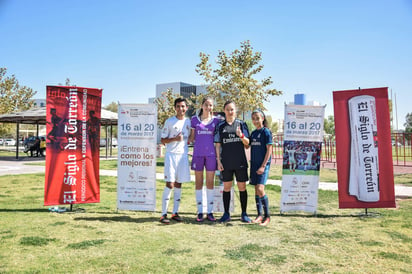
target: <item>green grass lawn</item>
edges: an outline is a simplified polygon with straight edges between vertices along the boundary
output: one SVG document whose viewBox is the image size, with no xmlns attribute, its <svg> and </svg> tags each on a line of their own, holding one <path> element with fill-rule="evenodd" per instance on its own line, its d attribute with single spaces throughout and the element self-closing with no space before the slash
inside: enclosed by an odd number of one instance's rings
<svg viewBox="0 0 412 274">
<path fill-rule="evenodd" d="M 280 186 L 270 186 L 266 188 L 272 215 L 270 226 L 264 228 L 251 224 L 244 224 L 239 221 L 239 199 L 235 199 L 235 211 L 232 221 L 226 225 L 208 223 L 199 224 L 194 221 L 196 209 L 193 183 L 184 184 L 180 212 L 185 222 L 162 225 L 159 221 L 163 182 L 157 182 L 157 212 L 116 211 L 116 177 L 101 177 L 101 203 L 74 205 L 75 212 L 53 213 L 43 206 L 44 174 L 30 175 L 9 175 L 0 177 L 0 273 L 165 273 L 291 273 L 295 272 L 310 273 L 392 273 L 411 272 L 412 265 L 412 199 L 398 200 L 396 209 L 370 209 L 371 216 L 364 216 L 362 209 L 339 209 L 337 192 L 319 190 L 318 215 L 314 216 L 302 213 L 279 215 Z M 249 212 L 252 217 L 256 214 L 253 188 L 249 186 Z"/>
</svg>

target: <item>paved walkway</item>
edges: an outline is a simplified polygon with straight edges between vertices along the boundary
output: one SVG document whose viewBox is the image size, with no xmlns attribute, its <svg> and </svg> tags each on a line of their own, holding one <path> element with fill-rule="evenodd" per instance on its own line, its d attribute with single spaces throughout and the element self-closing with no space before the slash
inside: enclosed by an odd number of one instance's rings
<svg viewBox="0 0 412 274">
<path fill-rule="evenodd" d="M 45 173 L 45 166 L 33 165 L 27 165 L 30 163 L 40 162 L 44 162 L 44 158 L 26 158 L 19 160 L 14 160 L 10 161 L 0 160 L 0 176 L 18 174 Z M 400 185 L 395 185 L 395 196 L 399 198 L 405 198 L 412 197 L 412 187 L 408 186 Z M 336 183 L 319 182 L 319 189 L 325 190 L 338 191 L 338 184 Z M 117 170 L 100 170 L 100 176 L 117 176 Z M 268 184 L 278 185 L 281 186 L 281 180 L 272 180 L 268 179 Z M 156 179 L 162 180 L 164 175 L 158 172 L 156 175 Z M 194 176 L 191 177 L 192 181 L 194 181 Z"/>
</svg>

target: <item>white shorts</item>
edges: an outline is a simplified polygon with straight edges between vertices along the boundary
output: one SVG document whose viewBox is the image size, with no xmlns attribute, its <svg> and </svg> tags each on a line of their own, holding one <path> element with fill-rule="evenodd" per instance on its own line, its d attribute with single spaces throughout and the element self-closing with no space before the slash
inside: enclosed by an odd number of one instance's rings
<svg viewBox="0 0 412 274">
<path fill-rule="evenodd" d="M 190 174 L 188 155 L 186 154 L 182 154 L 166 153 L 165 157 L 164 170 L 164 180 L 167 182 L 174 182 L 183 183 L 191 181 Z"/>
</svg>

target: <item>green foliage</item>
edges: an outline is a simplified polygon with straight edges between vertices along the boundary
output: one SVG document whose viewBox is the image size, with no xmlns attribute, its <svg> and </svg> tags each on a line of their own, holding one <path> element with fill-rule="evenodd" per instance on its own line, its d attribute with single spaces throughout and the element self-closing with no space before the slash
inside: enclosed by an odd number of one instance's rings
<svg viewBox="0 0 412 274">
<path fill-rule="evenodd" d="M 216 62 L 217 68 L 213 69 L 210 63 L 210 55 L 200 52 L 200 62 L 197 66 L 196 71 L 207 83 L 208 96 L 215 98 L 217 108 L 221 109 L 225 101 L 229 100 L 233 100 L 237 106 L 239 113 L 243 113 L 258 108 L 265 110 L 264 103 L 268 101 L 270 96 L 281 95 L 282 92 L 269 87 L 273 82 L 270 76 L 261 80 L 256 80 L 256 75 L 262 71 L 263 65 L 259 64 L 262 60 L 262 53 L 253 51 L 250 41 L 243 41 L 241 45 L 240 49 L 235 49 L 232 53 L 228 54 L 222 50 L 219 51 Z"/>
<path fill-rule="evenodd" d="M 30 88 L 25 86 L 21 86 L 15 76 L 16 75 L 6 76 L 7 72 L 7 68 L 0 68 L 0 114 L 13 113 L 11 112 L 23 111 L 29 109 L 33 106 L 32 98 L 37 92 Z M 0 136 L 7 135 L 12 136 L 12 132 L 15 127 L 9 124 L 0 124 Z"/>
<path fill-rule="evenodd" d="M 174 106 L 174 102 L 176 98 L 182 97 L 178 94 L 174 93 L 172 88 L 168 88 L 166 91 L 161 94 L 161 96 L 155 99 L 155 103 L 157 106 L 157 111 L 158 115 L 157 119 L 157 123 L 159 127 L 163 127 L 164 124 L 166 120 L 170 117 L 175 115 L 176 114 Z M 188 107 L 189 107 L 194 103 L 192 102 L 196 102 L 197 97 L 193 95 L 191 98 L 186 98 L 188 102 Z"/>
<path fill-rule="evenodd" d="M 324 119 L 324 130 L 326 134 L 335 135 L 335 129 L 334 116 L 330 115 L 328 117 Z"/>
<path fill-rule="evenodd" d="M 250 134 L 254 129 L 255 131 L 255 126 L 254 126 L 252 121 L 250 120 L 246 120 L 245 123 L 247 124 L 249 131 Z"/>
<path fill-rule="evenodd" d="M 178 97 L 178 95 L 174 93 L 172 88 L 168 88 L 165 92 L 162 92 L 161 96 L 155 99 L 155 102 L 157 106 L 157 113 L 158 111 L 157 119 L 157 123 L 159 127 L 162 127 L 167 119 L 175 114 L 174 104 L 174 100 Z"/>
<path fill-rule="evenodd" d="M 104 109 L 105 109 L 112 112 L 117 113 L 118 111 L 118 104 L 115 102 L 111 102 L 111 103 L 104 107 Z"/>
<path fill-rule="evenodd" d="M 6 68 L 0 68 L 0 114 L 9 113 L 13 112 L 26 110 L 30 108 L 33 104 L 32 98 L 37 92 L 32 89 L 25 86 L 20 86 L 19 82 L 14 75 L 10 76 L 6 76 L 7 70 Z"/>
<path fill-rule="evenodd" d="M 279 124 L 278 123 L 273 121 L 272 117 L 269 115 L 266 116 L 267 124 L 268 128 L 271 130 L 272 134 L 276 134 L 277 133 L 279 128 Z"/>
<path fill-rule="evenodd" d="M 405 118 L 405 122 L 406 121 L 404 124 L 406 134 L 407 133 L 412 133 L 412 113 L 408 113 Z"/>
</svg>

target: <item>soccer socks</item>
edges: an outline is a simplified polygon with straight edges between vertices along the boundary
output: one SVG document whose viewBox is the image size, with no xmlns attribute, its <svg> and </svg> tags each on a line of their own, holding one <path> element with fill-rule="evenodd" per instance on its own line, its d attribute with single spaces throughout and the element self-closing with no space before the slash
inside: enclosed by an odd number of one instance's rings
<svg viewBox="0 0 412 274">
<path fill-rule="evenodd" d="M 223 191 L 223 201 L 224 209 L 225 213 L 229 213 L 230 205 L 231 193 L 232 192 L 228 191 L 229 192 Z"/>
<path fill-rule="evenodd" d="M 162 215 L 168 214 L 167 213 L 168 206 L 170 199 L 171 189 L 165 186 L 162 198 Z"/>
<path fill-rule="evenodd" d="M 203 197 L 203 193 L 202 189 L 198 190 L 196 188 L 195 193 L 197 206 L 198 214 L 203 213 L 203 202 L 202 204 Z"/>
<path fill-rule="evenodd" d="M 207 212 L 208 214 L 213 212 L 214 198 L 214 189 L 207 189 Z"/>
<path fill-rule="evenodd" d="M 206 189 L 207 203 L 207 212 L 208 214 L 213 212 L 214 196 L 214 189 Z M 201 190 L 195 190 L 195 192 L 197 207 L 198 213 L 203 213 L 203 189 L 199 189 Z"/>
<path fill-rule="evenodd" d="M 179 208 L 181 199 L 181 195 L 182 191 L 181 188 L 176 188 L 175 186 L 174 191 L 174 201 L 173 212 L 171 213 L 175 214 L 177 213 Z"/>
<path fill-rule="evenodd" d="M 260 216 L 262 215 L 262 204 L 261 199 L 257 194 L 255 197 L 257 211 L 257 215 Z"/>
<path fill-rule="evenodd" d="M 242 213 L 246 213 L 247 211 L 247 201 L 248 197 L 246 189 L 245 191 L 239 191 L 240 196 L 240 200 Z"/>
<path fill-rule="evenodd" d="M 264 212 L 264 216 L 265 218 L 269 217 L 269 201 L 267 196 L 265 194 L 264 196 L 260 198 L 261 203 L 263 207 Z"/>
</svg>

